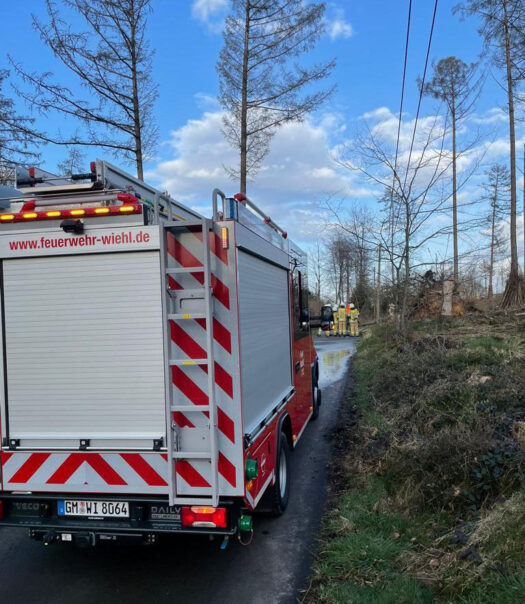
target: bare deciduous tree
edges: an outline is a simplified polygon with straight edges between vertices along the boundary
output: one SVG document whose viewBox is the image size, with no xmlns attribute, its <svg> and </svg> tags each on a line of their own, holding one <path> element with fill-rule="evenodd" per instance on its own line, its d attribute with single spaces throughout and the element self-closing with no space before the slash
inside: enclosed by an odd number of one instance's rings
<svg viewBox="0 0 525 604">
<path fill-rule="evenodd" d="M 326 247 L 331 259 L 327 271 L 332 283 L 335 301 L 346 303 L 353 302 L 361 308 L 368 306 L 367 310 L 371 309 L 373 305 L 370 286 L 371 276 L 371 257 L 374 250 L 370 243 L 370 239 L 374 230 L 376 220 L 374 215 L 367 208 L 360 206 L 352 207 L 349 212 L 344 212 L 330 201 L 325 201 L 326 207 L 336 220 L 331 223 L 331 236 Z"/>
<path fill-rule="evenodd" d="M 313 249 L 309 255 L 310 259 L 309 266 L 312 276 L 311 281 L 314 285 L 314 294 L 317 300 L 321 301 L 321 294 L 324 268 L 323 257 L 321 251 L 321 244 L 319 240 L 317 240 Z"/>
<path fill-rule="evenodd" d="M 35 148 L 35 139 L 33 131 L 34 119 L 18 114 L 13 100 L 5 95 L 2 89 L 9 74 L 8 70 L 0 70 L 0 185 L 10 180 L 13 166 L 18 163 L 34 163 L 38 158 Z"/>
<path fill-rule="evenodd" d="M 296 61 L 300 56 L 313 49 L 324 30 L 324 3 L 314 3 L 301 0 L 233 0 L 231 13 L 226 20 L 223 36 L 224 42 L 217 65 L 220 89 L 219 100 L 226 113 L 223 130 L 226 138 L 240 153 L 239 168 L 226 168 L 232 178 L 239 178 L 241 192 L 246 192 L 247 178 L 256 174 L 261 162 L 268 152 L 271 139 L 279 127 L 288 122 L 300 120 L 317 108 L 327 99 L 333 90 L 319 90 L 309 93 L 304 91 L 309 85 L 324 80 L 334 67 L 334 61 L 307 67 L 300 66 Z"/>
<path fill-rule="evenodd" d="M 461 123 L 470 113 L 479 94 L 481 83 L 481 78 L 475 78 L 476 64 L 467 64 L 460 59 L 452 56 L 440 60 L 434 67 L 434 72 L 431 80 L 424 85 L 423 92 L 445 103 L 450 116 L 452 139 L 452 207 L 453 227 L 452 231 L 453 237 L 453 276 L 455 285 L 457 288 L 459 277 L 458 224 L 457 191 L 457 130 Z"/>
<path fill-rule="evenodd" d="M 508 214 L 508 196 L 510 185 L 510 178 L 508 170 L 506 166 L 499 164 L 494 164 L 486 174 L 487 181 L 484 187 L 486 192 L 485 199 L 489 200 L 490 211 L 486 221 L 489 231 L 490 242 L 489 247 L 488 281 L 487 294 L 489 298 L 493 297 L 494 266 L 496 255 L 502 248 L 504 241 L 502 228 L 499 223 L 503 216 Z"/>
<path fill-rule="evenodd" d="M 68 137 L 58 133 L 42 135 L 43 139 L 60 145 L 76 145 L 106 148 L 136 164 L 137 177 L 143 179 L 143 159 L 154 145 L 157 135 L 152 113 L 158 90 L 151 79 L 152 52 L 146 38 L 146 26 L 151 0 L 61 0 L 60 8 L 53 0 L 46 0 L 49 23 L 44 25 L 33 14 L 33 24 L 45 45 L 52 51 L 56 59 L 70 71 L 79 85 L 77 92 L 53 80 L 53 73 L 36 74 L 27 71 L 11 58 L 11 63 L 28 86 L 19 90 L 20 95 L 33 107 L 45 114 L 55 112 L 82 124 L 80 130 Z M 64 14 L 69 9 L 81 17 L 83 30 L 74 31 Z"/>
<path fill-rule="evenodd" d="M 346 236 L 340 229 L 336 229 L 331 235 L 327 243 L 328 263 L 326 270 L 328 276 L 332 287 L 333 300 L 335 304 L 339 304 L 343 300 L 345 292 L 345 282 L 347 287 L 347 295 L 349 286 L 349 244 Z"/>
<path fill-rule="evenodd" d="M 75 173 L 79 173 L 85 170 L 85 155 L 79 148 L 71 148 L 65 158 L 57 164 L 57 170 L 60 175 L 68 176 Z"/>
<path fill-rule="evenodd" d="M 451 166 L 451 158 L 445 147 L 447 132 L 446 126 L 437 115 L 420 127 L 410 164 L 402 159 L 396 162 L 395 144 L 387 137 L 382 136 L 380 129 L 368 128 L 366 136 L 359 137 L 346 147 L 338 161 L 344 167 L 362 174 L 373 184 L 378 185 L 384 193 L 385 218 L 367 238 L 373 249 L 380 245 L 394 265 L 397 283 L 393 285 L 400 291 L 399 307 L 400 329 L 403 334 L 407 334 L 408 302 L 411 272 L 416 263 L 415 256 L 431 240 L 450 231 L 449 227 L 434 226 L 432 220 L 447 209 L 446 204 L 452 194 L 445 189 L 446 176 Z"/>
<path fill-rule="evenodd" d="M 524 77 L 525 57 L 525 6 L 522 0 L 469 0 L 454 9 L 465 16 L 475 15 L 481 18 L 482 24 L 480 32 L 496 66 L 505 72 L 503 86 L 506 92 L 509 126 L 510 162 L 510 271 L 502 303 L 504 307 L 523 304 L 524 294 L 519 274 L 517 243 L 517 182 L 515 128 L 515 105 L 518 82 Z"/>
</svg>

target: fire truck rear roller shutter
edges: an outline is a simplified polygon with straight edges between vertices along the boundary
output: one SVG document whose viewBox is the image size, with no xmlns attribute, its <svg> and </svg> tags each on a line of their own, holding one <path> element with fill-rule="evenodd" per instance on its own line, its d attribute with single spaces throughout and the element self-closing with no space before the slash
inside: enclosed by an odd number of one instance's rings
<svg viewBox="0 0 525 604">
<path fill-rule="evenodd" d="M 162 326 L 160 295 L 160 264 L 158 252 L 142 252 L 15 259 L 4 261 L 4 286 L 10 435 L 14 438 L 49 440 L 49 446 L 60 446 L 60 440 L 75 438 L 100 438 L 122 442 L 129 438 L 135 447 L 137 437 L 149 441 L 163 437 L 165 433 Z"/>
</svg>

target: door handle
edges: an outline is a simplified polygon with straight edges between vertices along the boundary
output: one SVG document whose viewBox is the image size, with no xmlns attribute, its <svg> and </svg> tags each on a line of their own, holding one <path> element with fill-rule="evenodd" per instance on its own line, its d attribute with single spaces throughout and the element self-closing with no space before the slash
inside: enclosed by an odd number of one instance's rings
<svg viewBox="0 0 525 604">
<path fill-rule="evenodd" d="M 301 363 L 300 362 L 296 362 L 295 367 L 295 371 L 296 373 L 300 371 L 301 367 Z"/>
</svg>

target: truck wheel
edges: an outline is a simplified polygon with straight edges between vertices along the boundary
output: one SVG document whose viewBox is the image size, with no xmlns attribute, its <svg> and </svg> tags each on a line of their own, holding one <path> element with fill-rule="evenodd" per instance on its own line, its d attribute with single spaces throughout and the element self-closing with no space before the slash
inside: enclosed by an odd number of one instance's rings
<svg viewBox="0 0 525 604">
<path fill-rule="evenodd" d="M 314 387 L 312 395 L 313 399 L 312 402 L 313 412 L 312 410 L 311 420 L 314 421 L 318 418 L 320 409 L 321 401 L 322 403 L 321 395 L 321 391 L 318 387 Z"/>
<path fill-rule="evenodd" d="M 285 434 L 281 432 L 277 449 L 276 462 L 276 479 L 274 485 L 270 487 L 268 492 L 270 508 L 270 514 L 275 517 L 280 516 L 284 513 L 288 504 L 290 485 L 289 458 L 290 454 L 290 449 Z"/>
</svg>

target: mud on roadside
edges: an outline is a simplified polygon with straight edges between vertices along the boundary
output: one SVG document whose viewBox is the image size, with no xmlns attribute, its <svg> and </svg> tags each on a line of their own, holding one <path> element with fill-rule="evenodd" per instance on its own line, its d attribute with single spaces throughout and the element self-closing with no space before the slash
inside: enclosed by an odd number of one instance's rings
<svg viewBox="0 0 525 604">
<path fill-rule="evenodd" d="M 335 506 L 338 495 L 348 487 L 349 475 L 347 458 L 355 443 L 355 431 L 358 421 L 358 411 L 353 401 L 355 381 L 355 375 L 352 360 L 349 365 L 344 388 L 344 392 L 340 408 L 340 412 L 337 424 L 330 434 L 324 434 L 325 438 L 332 441 L 332 449 L 328 469 L 327 499 L 325 505 L 325 512 Z"/>
</svg>

